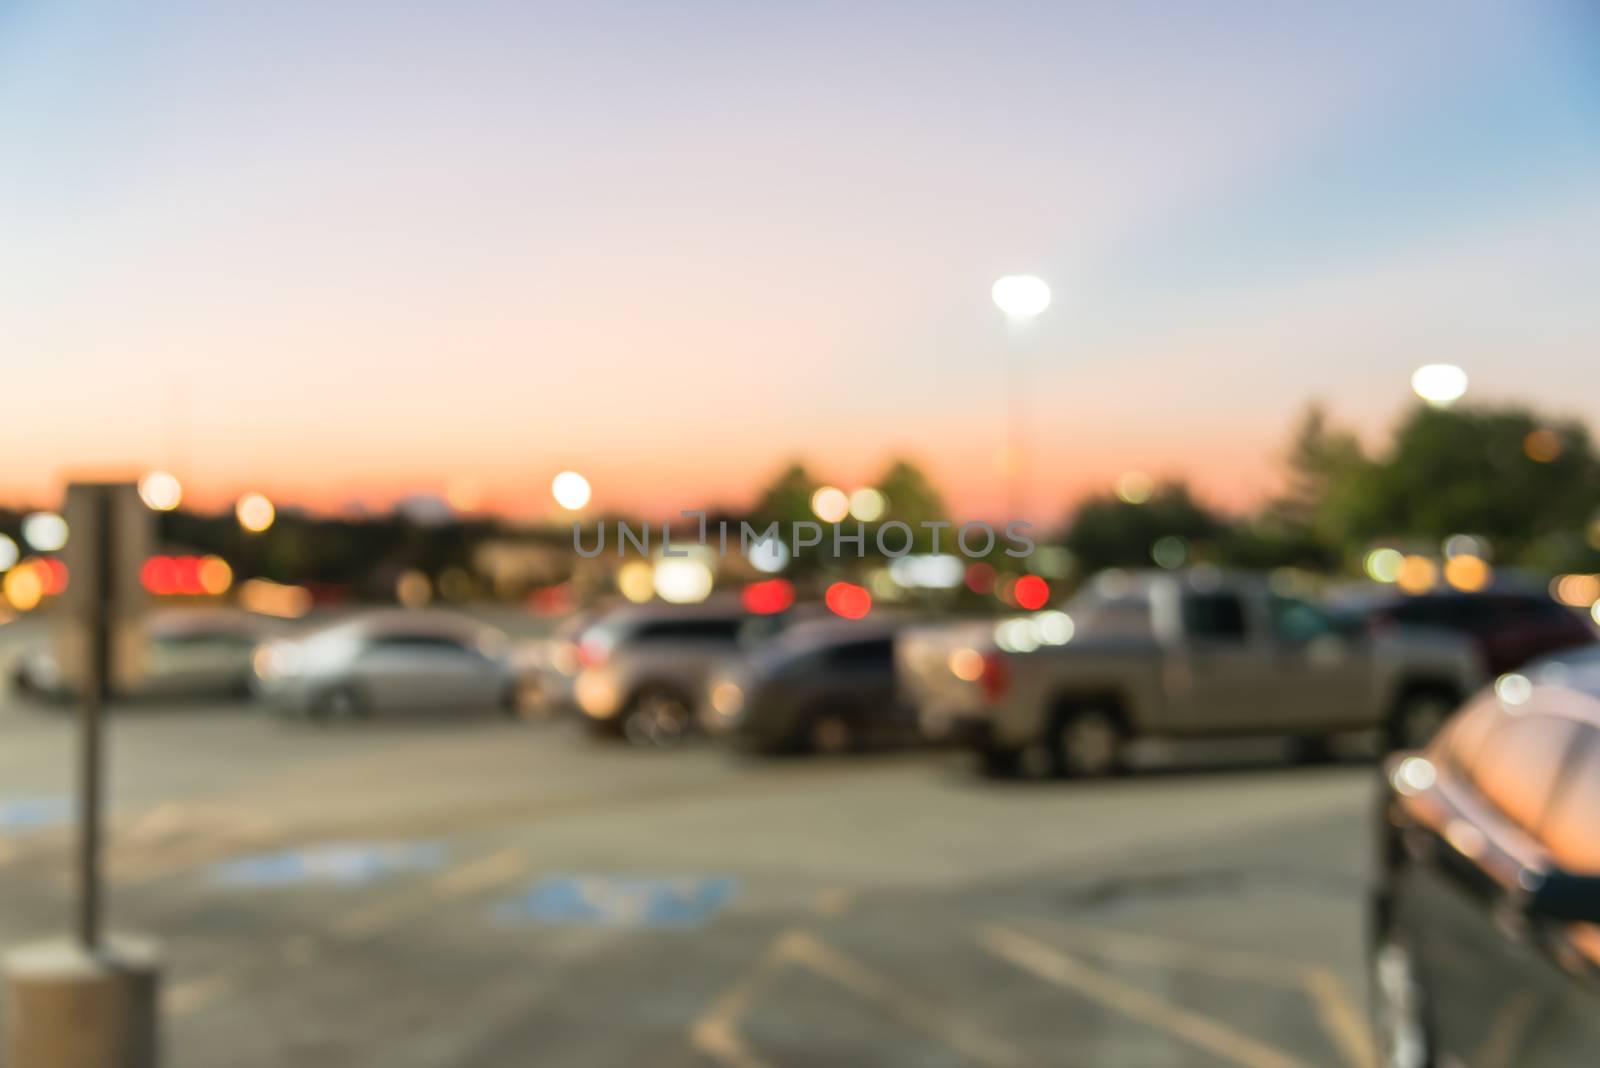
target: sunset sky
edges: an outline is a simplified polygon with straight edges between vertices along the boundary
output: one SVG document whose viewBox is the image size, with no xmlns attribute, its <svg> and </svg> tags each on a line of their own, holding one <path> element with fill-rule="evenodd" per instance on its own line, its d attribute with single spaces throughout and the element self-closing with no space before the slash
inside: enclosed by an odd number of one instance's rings
<svg viewBox="0 0 1600 1068">
<path fill-rule="evenodd" d="M 1308 400 L 1375 434 L 1411 402 L 1407 380 L 1417 364 L 1449 360 L 1467 368 L 1476 399 L 1520 399 L 1600 424 L 1600 16 L 1587 0 L 1331 4 L 805 3 L 39 3 L 0 3 L 0 360 L 7 404 L 0 425 L 0 503 L 52 503 L 73 470 L 168 467 L 201 505 L 253 489 L 316 508 L 387 501 L 470 478 L 496 509 L 537 515 L 558 469 L 584 471 L 601 506 L 667 512 L 711 502 L 741 503 L 786 459 L 803 455 L 818 475 L 852 487 L 902 453 L 923 461 L 961 515 L 1001 512 L 1002 361 L 1020 360 L 1027 389 L 1032 515 L 1053 518 L 1127 468 L 1189 477 L 1215 503 L 1242 507 L 1269 490 L 1285 433 Z M 1056 303 L 1026 331 L 1011 330 L 988 298 L 994 277 L 1019 271 L 1045 277 Z"/>
</svg>

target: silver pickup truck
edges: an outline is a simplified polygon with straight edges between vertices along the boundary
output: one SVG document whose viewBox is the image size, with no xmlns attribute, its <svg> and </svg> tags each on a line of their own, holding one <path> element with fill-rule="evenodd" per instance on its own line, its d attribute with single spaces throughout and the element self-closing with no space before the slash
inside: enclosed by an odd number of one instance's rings
<svg viewBox="0 0 1600 1068">
<path fill-rule="evenodd" d="M 1413 747 L 1426 740 L 1468 693 L 1485 681 L 1478 656 L 1468 642 L 1444 631 L 1398 628 L 1376 635 L 1338 623 L 1313 602 L 1275 592 L 1264 576 L 1196 569 L 1192 572 L 1102 573 L 1061 612 L 994 622 L 947 624 L 907 630 L 897 645 L 897 671 L 902 692 L 917 706 L 923 731 L 930 739 L 963 743 L 977 750 L 994 774 L 1018 769 L 1084 776 L 1107 774 L 1118 768 L 1127 741 L 1137 737 L 1208 737 L 1273 734 L 1294 736 L 1306 751 L 1318 751 L 1336 733 L 1381 727 L 1393 746 Z"/>
</svg>

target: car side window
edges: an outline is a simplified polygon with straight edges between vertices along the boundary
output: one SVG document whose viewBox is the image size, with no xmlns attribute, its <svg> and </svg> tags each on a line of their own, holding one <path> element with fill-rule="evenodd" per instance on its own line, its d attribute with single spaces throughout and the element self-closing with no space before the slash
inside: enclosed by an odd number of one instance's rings
<svg viewBox="0 0 1600 1068">
<path fill-rule="evenodd" d="M 1512 822 L 1530 833 L 1537 833 L 1554 785 L 1558 779 L 1563 762 L 1577 733 L 1576 725 L 1568 720 L 1537 714 L 1503 715 L 1492 730 L 1470 771 L 1470 776 L 1479 793 Z"/>
<path fill-rule="evenodd" d="M 831 666 L 854 668 L 882 668 L 889 671 L 893 666 L 893 644 L 887 640 L 876 640 L 872 641 L 854 642 L 832 648 L 826 655 L 825 662 Z"/>
<path fill-rule="evenodd" d="M 1335 633 L 1337 628 L 1330 616 L 1312 604 L 1293 598 L 1274 595 L 1269 602 L 1272 626 L 1275 635 L 1284 641 L 1296 644 L 1303 644 L 1325 635 Z"/>
<path fill-rule="evenodd" d="M 1541 839 L 1554 863 L 1564 871 L 1589 875 L 1600 875 L 1600 732 L 1584 726 L 1569 774 L 1559 786 L 1541 828 Z"/>
<path fill-rule="evenodd" d="M 377 637 L 368 643 L 367 651 L 389 653 L 425 653 L 462 655 L 468 652 L 467 648 L 457 640 L 443 636 L 414 634 L 416 635 L 390 635 Z"/>
<path fill-rule="evenodd" d="M 696 619 L 653 622 L 640 627 L 633 637 L 634 642 L 702 641 L 736 642 L 743 621 L 738 619 Z"/>
<path fill-rule="evenodd" d="M 1247 635 L 1244 606 L 1240 596 L 1227 592 L 1188 592 L 1183 595 L 1182 614 L 1185 631 L 1192 636 L 1210 640 L 1227 641 L 1244 641 Z"/>
</svg>

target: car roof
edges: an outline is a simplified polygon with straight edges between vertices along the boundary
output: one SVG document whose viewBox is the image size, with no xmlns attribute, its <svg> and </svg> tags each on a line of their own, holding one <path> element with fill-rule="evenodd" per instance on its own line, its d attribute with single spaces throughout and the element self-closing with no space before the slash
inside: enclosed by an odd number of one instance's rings
<svg viewBox="0 0 1600 1068">
<path fill-rule="evenodd" d="M 497 628 L 460 613 L 434 609 L 429 610 L 396 608 L 370 610 L 333 623 L 317 631 L 316 635 L 343 634 L 359 637 L 419 635 L 438 635 L 470 640 L 489 634 L 498 633 Z"/>
</svg>

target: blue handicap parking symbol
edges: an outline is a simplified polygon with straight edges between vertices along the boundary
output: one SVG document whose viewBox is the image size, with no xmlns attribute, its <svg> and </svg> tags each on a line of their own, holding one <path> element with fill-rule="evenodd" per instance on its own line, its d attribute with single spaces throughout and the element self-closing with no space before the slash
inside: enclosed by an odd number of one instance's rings
<svg viewBox="0 0 1600 1068">
<path fill-rule="evenodd" d="M 59 796 L 0 798 L 0 834 L 22 833 L 50 828 L 68 823 L 73 818 L 74 806 L 70 798 Z"/>
<path fill-rule="evenodd" d="M 493 910 L 496 918 L 507 922 L 536 924 L 660 928 L 681 928 L 701 925 L 728 904 L 734 896 L 737 881 L 728 876 L 626 876 L 592 875 L 558 875 L 545 878 L 522 894 L 500 903 Z"/>
<path fill-rule="evenodd" d="M 226 885 L 266 887 L 313 883 L 343 885 L 364 884 L 399 873 L 438 868 L 445 860 L 444 850 L 434 843 L 403 842 L 399 843 L 336 843 L 236 859 L 213 866 L 210 870 L 211 881 Z"/>
</svg>

